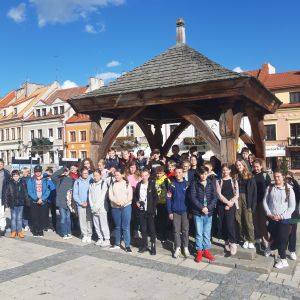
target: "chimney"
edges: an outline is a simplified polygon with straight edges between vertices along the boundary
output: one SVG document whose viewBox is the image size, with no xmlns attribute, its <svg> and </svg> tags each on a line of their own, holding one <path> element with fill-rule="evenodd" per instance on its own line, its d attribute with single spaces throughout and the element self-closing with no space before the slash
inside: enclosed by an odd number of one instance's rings
<svg viewBox="0 0 300 300">
<path fill-rule="evenodd" d="M 93 91 L 102 87 L 103 85 L 104 87 L 104 81 L 102 79 L 94 77 L 90 77 L 89 80 L 89 85 L 88 92 Z"/>
<path fill-rule="evenodd" d="M 181 18 L 179 18 L 176 22 L 176 43 L 177 45 L 181 45 L 186 44 L 186 39 L 185 30 L 185 26 L 184 28 L 185 23 L 183 19 Z"/>
</svg>

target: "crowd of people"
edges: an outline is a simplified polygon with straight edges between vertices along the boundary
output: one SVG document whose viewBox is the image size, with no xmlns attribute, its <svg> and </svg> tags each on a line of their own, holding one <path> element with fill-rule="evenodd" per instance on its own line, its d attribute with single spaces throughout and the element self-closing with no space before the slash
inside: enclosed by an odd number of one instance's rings
<svg viewBox="0 0 300 300">
<path fill-rule="evenodd" d="M 273 250 L 278 250 L 279 257 L 275 264 L 276 268 L 283 268 L 288 266 L 286 251 L 289 250 L 289 258 L 296 260 L 296 236 L 299 213 L 300 186 L 291 172 L 284 173 L 280 170 L 275 170 L 273 184 L 268 173 L 263 171 L 263 162 L 250 154 L 247 148 L 242 149 L 241 156 L 233 165 L 223 164 L 214 156 L 205 162 L 193 146 L 188 153 L 179 154 L 179 147 L 173 144 L 171 157 L 162 157 L 159 149 L 154 149 L 149 158 L 145 158 L 144 151 L 140 150 L 135 155 L 125 149 L 119 158 L 114 149 L 110 149 L 105 160 L 101 159 L 96 167 L 90 159 L 84 159 L 81 163 L 63 167 L 54 172 L 50 167 L 43 172 L 42 166 L 35 166 L 33 177 L 29 169 L 13 170 L 10 174 L 4 167 L 4 161 L 0 159 L 0 225 L 1 235 L 4 235 L 6 226 L 5 209 L 10 207 L 11 217 L 11 238 L 24 238 L 24 232 L 31 230 L 34 237 L 41 237 L 51 226 L 64 240 L 71 239 L 77 226 L 80 230 L 82 243 L 91 243 L 94 239 L 97 246 L 119 250 L 123 239 L 125 252 L 131 253 L 132 241 L 139 240 L 139 253 L 148 252 L 152 255 L 156 255 L 156 243 L 158 239 L 163 244 L 170 240 L 174 242 L 173 257 L 190 256 L 190 237 L 195 237 L 195 262 L 201 262 L 203 257 L 211 261 L 217 259 L 211 252 L 212 237 L 224 240 L 224 249 L 230 257 L 236 255 L 239 245 L 244 248 L 262 251 L 266 257 L 271 255 Z M 57 209 L 60 215 L 57 219 Z"/>
</svg>

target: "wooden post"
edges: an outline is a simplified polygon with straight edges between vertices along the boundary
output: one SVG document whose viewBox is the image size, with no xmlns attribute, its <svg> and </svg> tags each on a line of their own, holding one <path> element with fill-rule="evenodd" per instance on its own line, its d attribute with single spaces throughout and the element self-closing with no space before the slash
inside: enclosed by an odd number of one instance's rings
<svg viewBox="0 0 300 300">
<path fill-rule="evenodd" d="M 220 115 L 219 123 L 219 127 L 221 138 L 221 163 L 227 163 L 232 164 L 236 161 L 236 157 L 238 140 L 240 132 L 240 126 L 241 120 L 243 113 L 238 113 L 234 115 L 232 109 L 228 109 Z"/>
<path fill-rule="evenodd" d="M 142 117 L 138 116 L 138 117 L 134 119 L 134 120 L 141 129 L 145 135 L 146 138 L 148 142 L 151 149 L 152 151 L 156 146 L 156 144 L 154 135 L 151 129 L 151 125 L 148 124 Z"/>
<path fill-rule="evenodd" d="M 155 144 L 155 148 L 157 148 L 161 150 L 162 150 L 163 142 L 162 125 L 160 122 L 158 122 L 154 125 L 155 129 L 154 136 Z"/>
</svg>

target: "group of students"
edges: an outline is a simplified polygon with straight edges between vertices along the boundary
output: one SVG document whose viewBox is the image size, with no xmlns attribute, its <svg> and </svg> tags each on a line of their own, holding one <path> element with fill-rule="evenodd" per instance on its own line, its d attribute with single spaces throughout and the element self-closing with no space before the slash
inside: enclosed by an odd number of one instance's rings
<svg viewBox="0 0 300 300">
<path fill-rule="evenodd" d="M 189 256 L 189 235 L 195 235 L 195 262 L 201 262 L 203 257 L 212 261 L 216 259 L 211 252 L 212 235 L 225 241 L 225 250 L 231 255 L 236 255 L 239 243 L 243 248 L 255 249 L 255 241 L 266 256 L 271 255 L 273 250 L 277 249 L 280 257 L 274 266 L 278 268 L 287 267 L 286 250 L 288 246 L 291 259 L 296 259 L 296 234 L 299 217 L 299 200 L 300 188 L 292 173 L 283 174 L 281 170 L 275 170 L 273 185 L 268 174 L 263 171 L 263 163 L 259 159 L 249 160 L 249 149 L 243 149 L 241 158 L 237 159 L 234 165 L 225 164 L 221 165 L 214 156 L 209 162 L 204 162 L 195 149 L 190 149 L 190 153 L 179 154 L 179 148 L 176 144 L 172 148 L 173 155 L 168 158 L 162 158 L 158 149 L 153 150 L 149 159 L 145 158 L 143 150 L 138 150 L 137 157 L 125 150 L 119 158 L 114 149 L 110 149 L 106 160 L 100 160 L 96 169 L 90 159 L 84 159 L 79 167 L 73 164 L 70 168 L 64 167 L 53 173 L 50 168 L 44 175 L 40 166 L 34 167 L 34 175 L 20 178 L 19 171 L 13 170 L 9 181 L 3 162 L 0 160 L 0 190 L 4 205 L 11 208 L 11 237 L 24 237 L 22 229 L 24 225 L 23 208 L 29 210 L 31 229 L 34 236 L 42 236 L 49 224 L 49 208 L 51 211 L 53 227 L 56 231 L 56 208 L 59 208 L 59 232 L 64 240 L 72 237 L 71 223 L 78 219 L 83 243 L 91 243 L 93 235 L 97 236 L 96 245 L 113 249 L 119 249 L 123 238 L 126 253 L 131 253 L 131 236 L 135 239 L 141 234 L 139 249 L 141 253 L 149 251 L 151 255 L 156 255 L 156 239 L 163 243 L 167 241 L 169 232 L 173 227 L 174 248 L 173 257 L 177 259 L 180 255 Z M 150 236 L 150 247 L 147 243 Z"/>
</svg>

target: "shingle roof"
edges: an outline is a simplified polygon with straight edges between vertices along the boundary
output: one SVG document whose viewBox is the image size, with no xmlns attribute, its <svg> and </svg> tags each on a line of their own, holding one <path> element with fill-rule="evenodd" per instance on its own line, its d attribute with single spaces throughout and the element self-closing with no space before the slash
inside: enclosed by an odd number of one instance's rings
<svg viewBox="0 0 300 300">
<path fill-rule="evenodd" d="M 9 92 L 6 96 L 5 96 L 1 99 L 0 104 L 0 108 L 6 107 L 15 97 L 16 96 L 16 92 L 14 91 Z"/>
<path fill-rule="evenodd" d="M 58 90 L 52 94 L 49 98 L 43 101 L 43 102 L 48 105 L 52 104 L 56 99 L 66 100 L 65 101 L 75 96 L 83 94 L 87 89 L 87 87 L 73 87 L 75 88 L 63 89 Z"/>
<path fill-rule="evenodd" d="M 75 123 L 79 123 L 90 122 L 91 120 L 89 115 L 83 114 L 75 114 L 69 118 L 66 122 L 68 124 Z"/>
<path fill-rule="evenodd" d="M 191 48 L 184 44 L 180 45 L 177 45 L 169 49 L 165 52 L 155 57 L 149 61 L 120 77 L 106 86 L 92 92 L 88 93 L 83 96 L 74 97 L 74 99 L 84 98 L 88 96 L 111 95 L 157 89 L 213 81 L 249 77 L 248 75 L 237 73 L 227 69 L 209 59 L 192 48 Z"/>
</svg>

